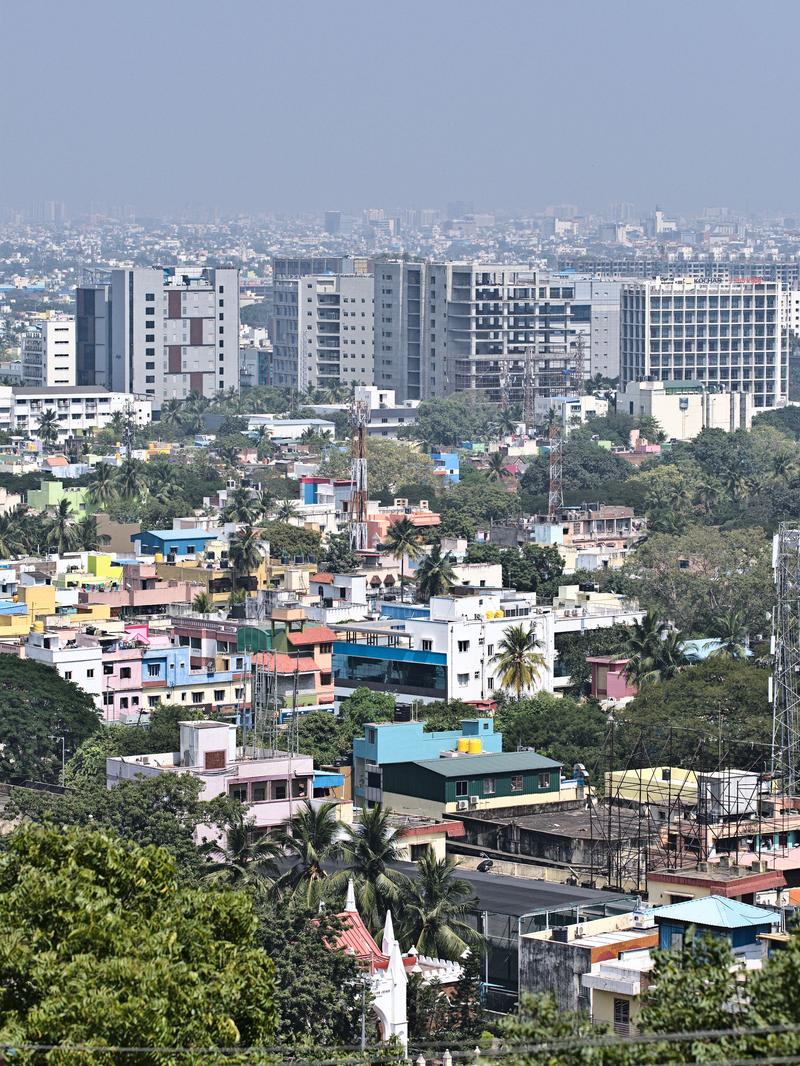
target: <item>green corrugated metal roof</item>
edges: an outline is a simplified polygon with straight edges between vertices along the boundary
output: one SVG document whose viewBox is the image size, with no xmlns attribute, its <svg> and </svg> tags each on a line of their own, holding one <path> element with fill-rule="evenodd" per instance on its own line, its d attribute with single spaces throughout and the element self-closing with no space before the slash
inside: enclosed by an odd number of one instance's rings
<svg viewBox="0 0 800 1066">
<path fill-rule="evenodd" d="M 463 755 L 452 758 L 442 758 L 413 762 L 412 764 L 428 770 L 447 778 L 460 777 L 467 775 L 496 774 L 505 772 L 516 773 L 527 771 L 536 771 L 560 769 L 562 764 L 533 752 L 511 752 L 477 755 Z"/>
</svg>

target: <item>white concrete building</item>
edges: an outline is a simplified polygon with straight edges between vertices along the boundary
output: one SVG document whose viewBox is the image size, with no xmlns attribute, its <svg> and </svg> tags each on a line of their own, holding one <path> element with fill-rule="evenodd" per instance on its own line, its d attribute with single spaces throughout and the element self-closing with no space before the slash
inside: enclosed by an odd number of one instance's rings
<svg viewBox="0 0 800 1066">
<path fill-rule="evenodd" d="M 706 389 L 699 381 L 656 381 L 629 382 L 624 392 L 617 395 L 617 409 L 634 417 L 651 416 L 658 421 L 667 438 L 684 441 L 693 440 L 704 428 L 717 428 L 732 432 L 740 428 L 750 429 L 754 410 L 754 395 L 745 391 L 736 392 Z"/>
<path fill-rule="evenodd" d="M 50 312 L 26 330 L 21 339 L 22 380 L 25 385 L 39 387 L 74 386 L 76 382 L 76 326 L 74 317 L 58 312 Z"/>
<path fill-rule="evenodd" d="M 372 385 L 374 378 L 374 343 L 373 280 L 370 274 L 346 274 L 336 273 L 276 280 L 274 309 L 277 333 L 273 356 L 275 372 L 273 384 L 292 384 L 302 390 L 331 387 L 340 384 Z M 278 380 L 282 371 L 291 381 Z M 294 371 L 290 365 L 294 357 Z"/>
<path fill-rule="evenodd" d="M 136 393 L 150 398 L 157 411 L 166 399 L 182 399 L 194 392 L 209 398 L 230 388 L 239 389 L 239 297 L 238 270 L 181 266 L 162 268 L 114 269 L 108 286 L 78 291 L 81 384 L 99 384 L 115 391 Z"/>
<path fill-rule="evenodd" d="M 752 394 L 754 409 L 767 409 L 782 405 L 788 397 L 788 356 L 782 341 L 781 311 L 782 283 L 756 279 L 739 279 L 728 282 L 700 282 L 688 277 L 669 280 L 658 279 L 623 283 L 621 293 L 621 384 L 624 389 L 631 380 L 691 381 Z"/>
<path fill-rule="evenodd" d="M 40 418 L 45 411 L 51 410 L 56 413 L 59 427 L 58 438 L 60 444 L 73 437 L 85 436 L 108 425 L 116 414 L 130 416 L 137 426 L 147 426 L 152 420 L 152 406 L 150 400 L 121 393 L 110 393 L 103 388 L 89 387 L 36 388 L 32 387 L 0 386 L 0 431 L 30 439 L 37 437 Z"/>
<path fill-rule="evenodd" d="M 102 706 L 103 682 L 102 650 L 98 641 L 73 630 L 49 630 L 44 632 L 30 632 L 25 645 L 26 657 L 45 664 L 56 670 L 63 679 L 75 683 L 93 699 L 99 710 Z"/>
</svg>

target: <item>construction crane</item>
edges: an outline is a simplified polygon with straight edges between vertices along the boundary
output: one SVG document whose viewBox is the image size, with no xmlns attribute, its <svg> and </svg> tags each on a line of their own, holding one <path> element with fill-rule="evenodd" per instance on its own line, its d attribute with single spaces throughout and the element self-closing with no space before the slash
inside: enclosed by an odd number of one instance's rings
<svg viewBox="0 0 800 1066">
<path fill-rule="evenodd" d="M 772 633 L 773 671 L 770 681 L 770 695 L 773 708 L 771 767 L 773 775 L 780 780 L 782 792 L 786 795 L 800 796 L 800 529 L 789 523 L 781 523 L 773 541 L 773 567 L 776 590 L 776 603 L 772 613 Z"/>
<path fill-rule="evenodd" d="M 350 410 L 350 420 L 352 435 L 352 464 L 350 506 L 350 546 L 355 551 L 365 551 L 368 547 L 367 512 L 368 494 L 367 443 L 367 427 L 370 420 L 370 400 L 353 398 Z"/>
</svg>

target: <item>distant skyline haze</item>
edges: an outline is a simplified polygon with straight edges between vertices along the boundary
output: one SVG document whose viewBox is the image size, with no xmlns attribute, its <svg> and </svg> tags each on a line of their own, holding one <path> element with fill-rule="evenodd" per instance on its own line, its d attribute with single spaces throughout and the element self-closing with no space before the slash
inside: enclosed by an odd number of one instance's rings
<svg viewBox="0 0 800 1066">
<path fill-rule="evenodd" d="M 91 203 L 131 204 L 139 214 L 167 217 L 197 203 L 227 214 L 443 206 L 451 200 L 470 200 L 481 210 L 534 211 L 553 203 L 575 203 L 584 211 L 605 211 L 614 200 L 681 213 L 724 204 L 737 211 L 800 213 L 796 124 L 796 42 L 800 33 L 800 5 L 790 0 L 649 3 L 636 0 L 538 2 L 534 0 L 407 0 L 400 5 L 352 0 L 290 4 L 259 0 L 113 3 L 6 0 L 2 8 L 4 47 L 0 205 L 22 208 L 41 200 L 63 200 L 72 214 L 88 210 Z"/>
</svg>

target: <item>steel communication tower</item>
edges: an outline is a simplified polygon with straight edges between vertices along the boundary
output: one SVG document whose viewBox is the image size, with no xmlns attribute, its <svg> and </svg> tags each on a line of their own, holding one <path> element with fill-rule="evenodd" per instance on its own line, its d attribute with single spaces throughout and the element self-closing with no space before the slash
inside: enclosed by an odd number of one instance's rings
<svg viewBox="0 0 800 1066">
<path fill-rule="evenodd" d="M 772 639 L 774 660 L 771 688 L 773 715 L 771 766 L 773 774 L 780 778 L 783 794 L 800 795 L 800 530 L 787 523 L 782 523 L 773 541 L 773 566 L 776 589 L 776 603 L 773 609 Z"/>
<path fill-rule="evenodd" d="M 502 410 L 506 410 L 509 406 L 510 399 L 511 373 L 510 365 L 509 361 L 504 360 L 499 363 L 498 379 L 500 390 L 500 405 Z"/>
<path fill-rule="evenodd" d="M 548 429 L 549 451 L 548 509 L 548 516 L 551 522 L 555 521 L 563 507 L 563 440 L 560 426 L 554 416 Z"/>
<path fill-rule="evenodd" d="M 351 406 L 351 420 L 353 456 L 351 482 L 350 515 L 350 544 L 354 551 L 365 551 L 368 546 L 367 517 L 368 487 L 367 454 L 367 426 L 370 420 L 370 404 L 368 400 L 353 399 Z"/>
<path fill-rule="evenodd" d="M 523 399 L 523 420 L 525 424 L 525 432 L 528 437 L 533 437 L 535 432 L 535 402 L 536 380 L 534 361 L 535 357 L 535 347 L 527 346 L 524 352 L 522 387 Z"/>
</svg>

